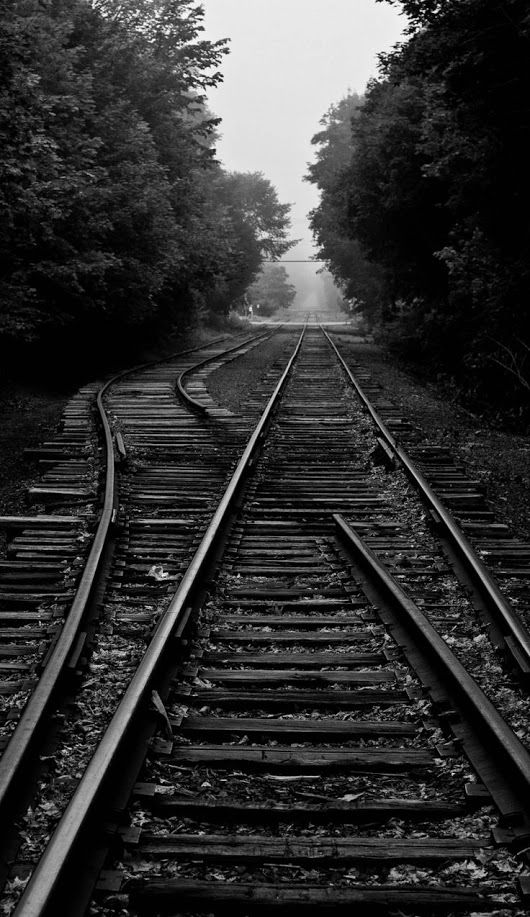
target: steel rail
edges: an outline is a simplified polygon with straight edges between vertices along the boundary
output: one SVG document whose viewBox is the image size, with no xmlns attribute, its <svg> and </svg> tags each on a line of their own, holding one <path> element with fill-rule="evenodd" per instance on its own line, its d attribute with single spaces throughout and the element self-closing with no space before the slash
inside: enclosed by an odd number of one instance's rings
<svg viewBox="0 0 530 917">
<path fill-rule="evenodd" d="M 104 790 L 106 780 L 113 767 L 117 767 L 118 759 L 162 663 L 172 637 L 186 615 L 188 608 L 201 584 L 202 576 L 219 544 L 223 528 L 230 516 L 242 489 L 247 472 L 251 467 L 284 389 L 301 346 L 305 331 L 304 327 L 291 357 L 259 421 L 252 434 L 196 552 L 171 602 L 160 618 L 147 649 L 106 730 L 76 790 L 34 872 L 15 911 L 16 917 L 37 917 L 54 911 L 46 911 L 53 903 L 53 897 L 66 876 L 73 849 L 82 844 L 83 832 Z"/>
<path fill-rule="evenodd" d="M 503 633 L 505 646 L 520 673 L 526 677 L 530 676 L 530 635 L 480 559 L 448 509 L 436 495 L 424 476 L 388 429 L 350 370 L 335 344 L 322 326 L 320 326 L 331 347 L 334 351 L 350 382 L 380 431 L 385 441 L 401 464 L 410 478 L 439 518 L 446 535 L 463 563 L 466 570 L 486 605 L 494 617 Z"/>
<path fill-rule="evenodd" d="M 176 383 L 177 392 L 186 405 L 193 411 L 203 415 L 208 415 L 208 408 L 189 395 L 184 386 L 184 378 L 204 366 L 219 359 L 219 355 L 214 355 L 206 358 L 193 366 L 183 370 L 177 378 Z M 246 340 L 223 352 L 223 355 L 230 354 L 253 342 L 257 343 L 273 335 L 281 325 L 270 331 L 252 336 Z"/>
<path fill-rule="evenodd" d="M 22 773 L 39 737 L 44 719 L 50 709 L 80 631 L 100 565 L 114 513 L 115 487 L 115 469 L 112 433 L 103 406 L 102 400 L 106 385 L 98 393 L 96 401 L 100 421 L 103 427 L 104 439 L 105 473 L 104 498 L 98 525 L 75 595 L 56 643 L 0 760 L 0 819 L 4 818 L 4 813 L 13 806 L 16 789 Z"/>
<path fill-rule="evenodd" d="M 399 613 L 399 619 L 413 632 L 415 640 L 434 662 L 436 669 L 441 670 L 445 682 L 449 681 L 453 693 L 457 695 L 467 710 L 473 727 L 489 750 L 493 747 L 502 761 L 503 773 L 510 773 L 512 780 L 517 783 L 522 811 L 530 817 L 530 754 L 450 648 L 413 600 L 408 596 L 383 563 L 359 535 L 346 522 L 340 514 L 333 514 L 339 534 L 347 547 L 369 572 L 371 580 L 376 582 Z"/>
<path fill-rule="evenodd" d="M 116 496 L 115 492 L 116 484 L 114 449 L 112 433 L 103 404 L 103 398 L 109 388 L 121 378 L 150 366 L 169 361 L 175 357 L 195 352 L 209 345 L 199 345 L 173 354 L 160 360 L 149 361 L 121 371 L 110 378 L 99 390 L 96 397 L 98 420 L 103 430 L 105 479 L 103 503 L 96 531 L 75 595 L 57 639 L 35 687 L 0 759 L 0 820 L 8 824 L 9 814 L 16 806 L 17 789 L 21 782 L 27 766 L 34 755 L 45 718 L 50 711 L 61 682 L 67 670 L 69 660 L 75 647 L 101 565 L 103 554 L 115 513 Z M 227 338 L 223 336 L 214 340 L 211 344 L 219 343 Z"/>
</svg>

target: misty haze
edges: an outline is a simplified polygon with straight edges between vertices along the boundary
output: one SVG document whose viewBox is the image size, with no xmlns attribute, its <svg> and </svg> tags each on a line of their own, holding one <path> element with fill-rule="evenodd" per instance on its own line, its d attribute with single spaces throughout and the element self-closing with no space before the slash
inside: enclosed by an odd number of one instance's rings
<svg viewBox="0 0 530 917">
<path fill-rule="evenodd" d="M 0 917 L 522 917 L 530 912 L 530 488 L 530 131 L 530 13 L 523 0 L 78 0 L 0 0 L 0 822 Z"/>
</svg>

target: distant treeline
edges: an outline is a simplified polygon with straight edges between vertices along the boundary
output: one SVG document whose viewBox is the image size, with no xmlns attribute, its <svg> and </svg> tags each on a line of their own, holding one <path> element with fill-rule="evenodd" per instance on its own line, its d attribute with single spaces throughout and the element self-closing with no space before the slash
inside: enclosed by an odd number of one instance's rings
<svg viewBox="0 0 530 917">
<path fill-rule="evenodd" d="M 330 108 L 321 123 L 323 128 L 313 139 L 317 153 L 307 178 L 321 189 L 321 203 L 310 215 L 320 252 L 347 297 L 360 305 L 396 346 L 431 370 L 452 377 L 476 406 L 487 405 L 516 419 L 530 420 L 530 14 L 527 0 L 398 0 L 410 22 L 405 42 L 381 59 L 380 78 L 370 83 L 364 100 L 352 94 Z"/>
<path fill-rule="evenodd" d="M 203 11 L 193 0 L 0 0 L 0 355 L 27 353 L 29 347 L 131 338 L 158 323 L 183 325 L 207 310 L 223 314 L 257 276 L 262 258 L 280 256 L 288 249 L 289 205 L 279 204 L 275 189 L 261 173 L 226 173 L 215 160 L 216 124 L 205 105 L 205 91 L 220 81 L 219 67 L 228 43 L 201 40 Z"/>
<path fill-rule="evenodd" d="M 271 316 L 281 309 L 288 310 L 296 298 L 296 287 L 290 283 L 288 273 L 283 265 L 272 263 L 265 263 L 258 277 L 248 289 L 244 297 L 243 310 L 248 311 L 250 306 L 254 315 L 258 317 L 266 317 Z"/>
</svg>

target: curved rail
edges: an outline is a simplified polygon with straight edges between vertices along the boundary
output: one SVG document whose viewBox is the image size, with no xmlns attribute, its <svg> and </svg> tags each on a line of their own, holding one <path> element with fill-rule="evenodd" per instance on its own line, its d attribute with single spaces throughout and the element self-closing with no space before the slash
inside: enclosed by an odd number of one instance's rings
<svg viewBox="0 0 530 917">
<path fill-rule="evenodd" d="M 206 365 L 219 359 L 219 355 L 215 355 L 206 358 L 193 366 L 182 371 L 177 378 L 176 384 L 177 392 L 186 405 L 192 410 L 202 415 L 208 415 L 208 408 L 192 397 L 186 390 L 184 386 L 184 380 L 188 375 Z M 224 351 L 224 355 L 233 353 L 250 343 L 257 343 L 272 336 L 278 329 L 276 328 L 272 331 L 255 335 L 229 349 Z"/>
<path fill-rule="evenodd" d="M 109 382 L 99 390 L 96 401 L 99 417 L 104 432 L 105 480 L 103 505 L 94 539 L 73 601 L 59 636 L 36 686 L 30 697 L 14 732 L 0 760 L 0 818 L 5 818 L 6 811 L 13 807 L 15 791 L 25 766 L 39 739 L 43 721 L 50 708 L 79 634 L 101 563 L 104 549 L 114 514 L 115 494 L 115 471 L 112 433 L 104 411 L 102 399 Z"/>
<path fill-rule="evenodd" d="M 73 850 L 82 848 L 84 832 L 89 824 L 111 774 L 118 765 L 119 755 L 131 734 L 135 720 L 149 696 L 153 681 L 170 649 L 171 639 L 184 624 L 193 598 L 204 581 L 204 572 L 216 550 L 224 528 L 240 494 L 245 477 L 252 464 L 284 389 L 301 346 L 305 331 L 304 327 L 291 357 L 241 457 L 225 492 L 212 518 L 197 550 L 172 600 L 160 619 L 147 650 L 120 703 L 45 851 L 15 911 L 16 917 L 35 917 L 52 912 L 54 892 L 61 887 Z"/>
<path fill-rule="evenodd" d="M 118 380 L 141 369 L 202 349 L 205 345 L 177 352 L 160 360 L 149 361 L 119 372 L 113 376 L 99 389 L 96 400 L 99 421 L 103 429 L 105 473 L 104 496 L 102 508 L 95 535 L 73 600 L 60 633 L 46 664 L 0 760 L 0 819 L 5 823 L 16 804 L 18 788 L 39 741 L 45 718 L 50 711 L 60 683 L 65 673 L 81 629 L 101 566 L 105 546 L 115 514 L 116 497 L 115 464 L 112 432 L 104 409 L 103 398 L 108 389 Z M 227 338 L 223 336 L 214 340 L 211 344 L 219 343 Z"/>
<path fill-rule="evenodd" d="M 394 437 L 384 423 L 350 370 L 331 338 L 321 325 L 321 329 L 342 366 L 350 382 L 380 431 L 385 441 L 424 498 L 440 519 L 446 535 L 463 563 L 467 572 L 488 608 L 501 627 L 506 648 L 520 673 L 526 677 L 530 676 L 530 635 L 522 624 L 508 601 L 503 595 L 449 511 L 436 495 L 423 475 Z"/>
</svg>

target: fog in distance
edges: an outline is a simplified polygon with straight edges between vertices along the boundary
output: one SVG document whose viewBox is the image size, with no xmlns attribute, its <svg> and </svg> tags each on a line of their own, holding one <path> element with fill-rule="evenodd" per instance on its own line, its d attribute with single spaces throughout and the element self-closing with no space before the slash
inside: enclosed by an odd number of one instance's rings
<svg viewBox="0 0 530 917">
<path fill-rule="evenodd" d="M 319 129 L 319 120 L 331 105 L 337 102 L 350 90 L 362 93 L 368 80 L 376 74 L 378 53 L 389 50 L 401 37 L 404 22 L 395 7 L 369 0 L 268 0 L 204 0 L 206 37 L 212 40 L 229 37 L 231 52 L 223 62 L 224 82 L 209 95 L 209 106 L 222 120 L 218 156 L 228 169 L 245 172 L 261 171 L 277 188 L 280 200 L 292 203 L 292 236 L 301 240 L 285 257 L 289 259 L 308 259 L 316 255 L 307 219 L 308 212 L 318 201 L 316 188 L 303 180 L 307 165 L 313 158 L 312 137 Z M 339 294 L 318 270 L 322 266 L 309 264 L 286 264 L 290 281 L 298 290 L 294 308 L 313 311 L 334 308 Z"/>
</svg>

